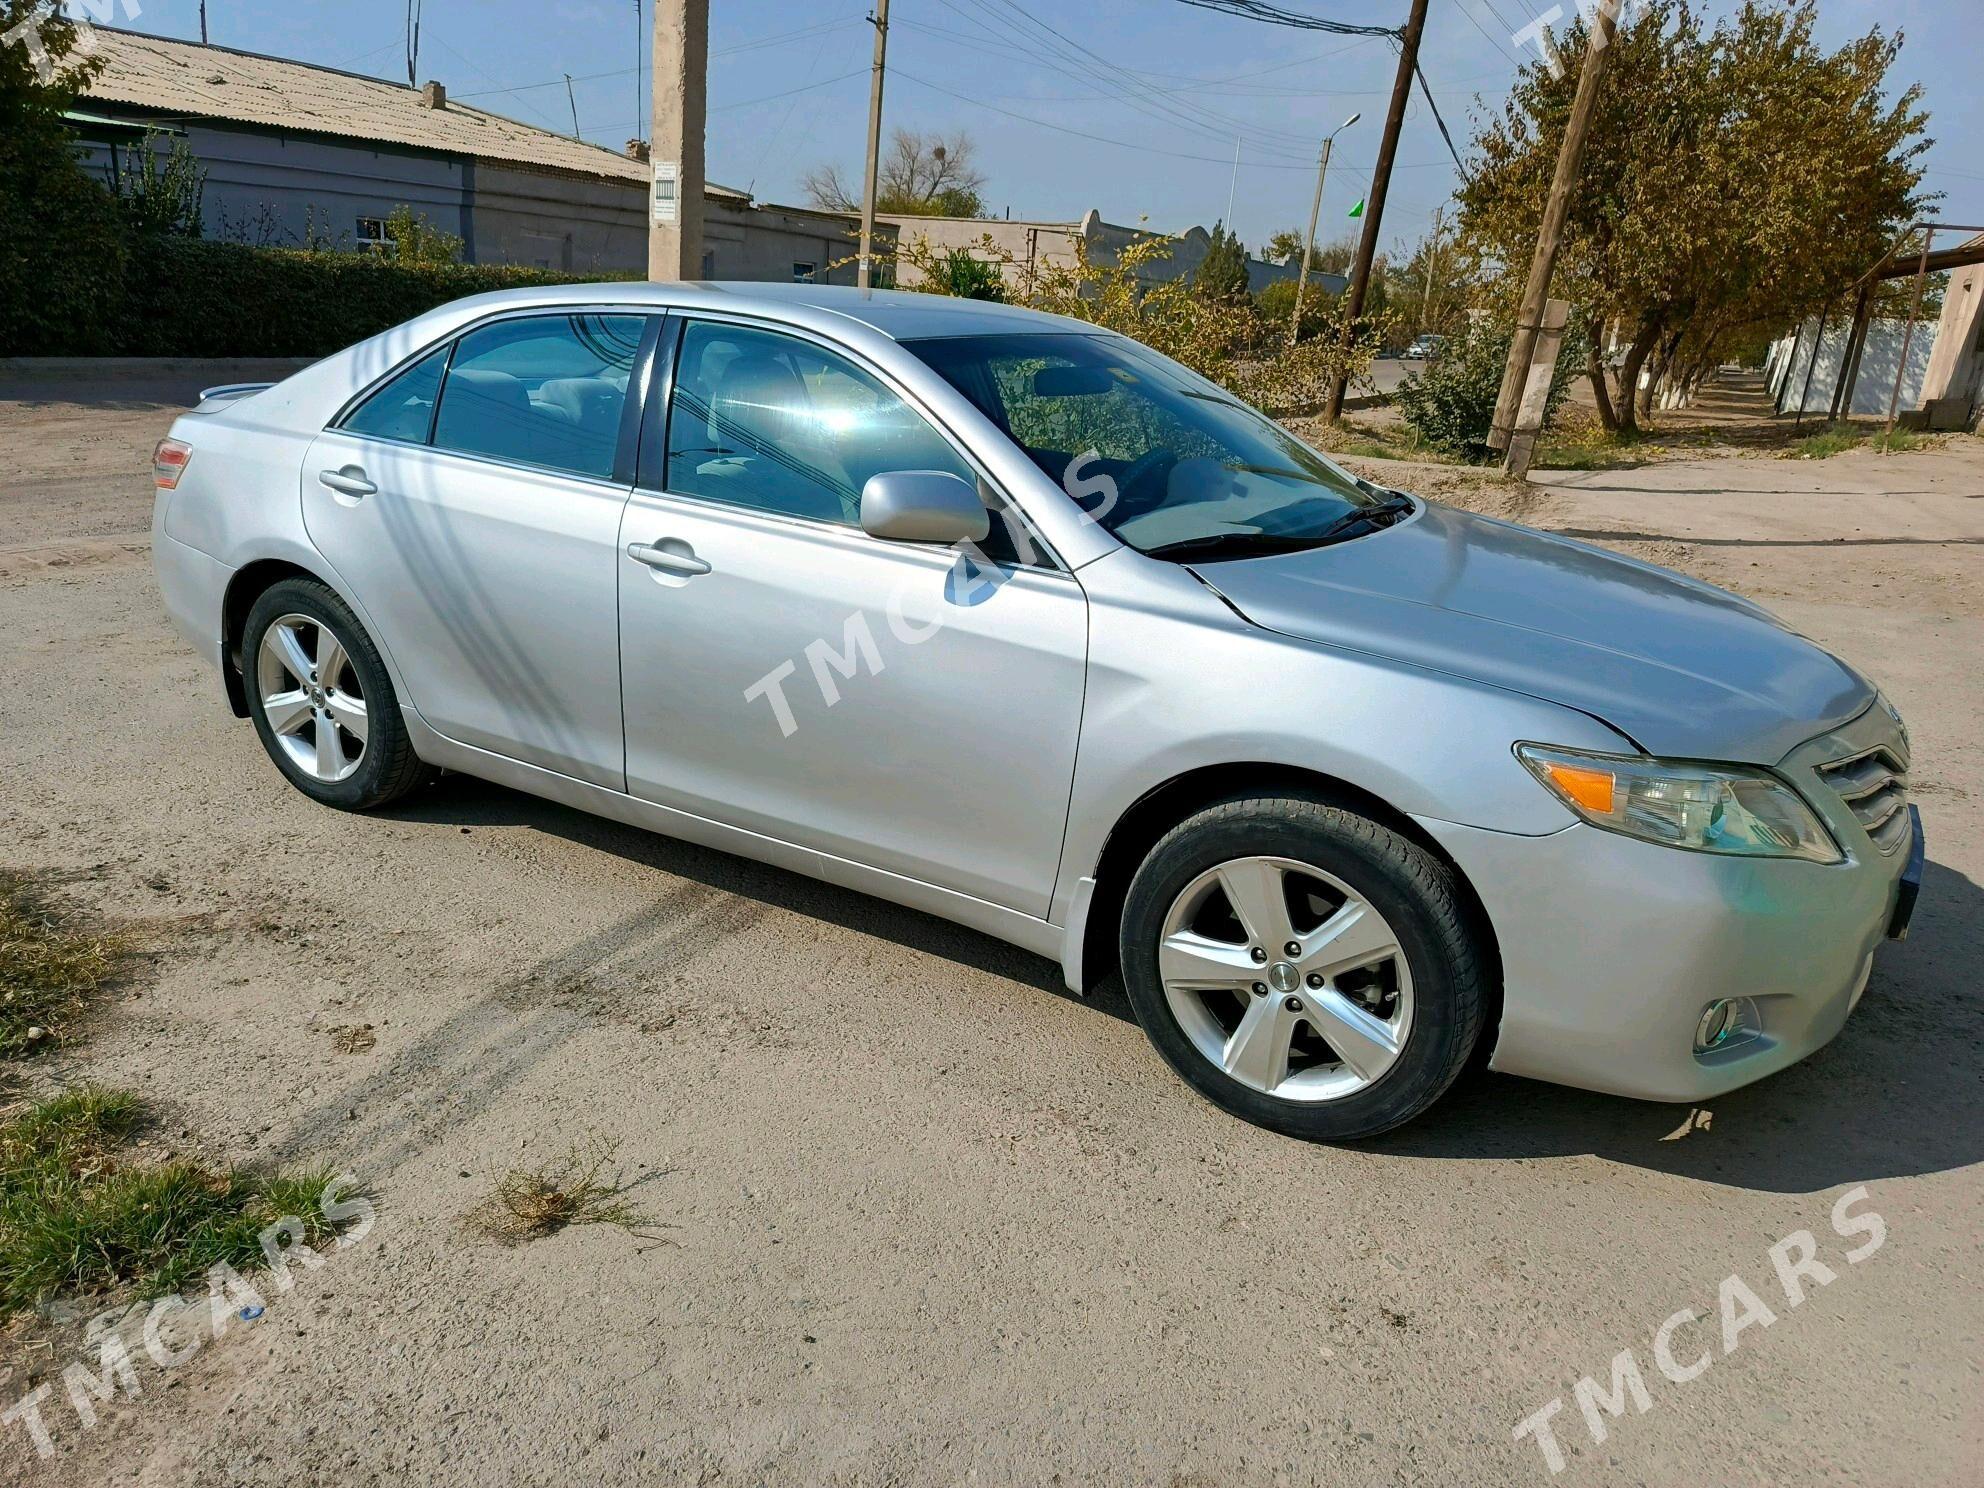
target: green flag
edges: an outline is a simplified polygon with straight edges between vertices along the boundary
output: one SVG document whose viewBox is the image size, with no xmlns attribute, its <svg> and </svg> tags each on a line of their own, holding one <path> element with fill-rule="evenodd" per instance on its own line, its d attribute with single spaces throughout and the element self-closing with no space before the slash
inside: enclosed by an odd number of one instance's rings
<svg viewBox="0 0 1984 1488">
<path fill-rule="evenodd" d="M 1347 214 L 1349 218 L 1358 218 L 1362 216 L 1365 205 L 1364 199 L 1360 199 L 1356 205 Z"/>
</svg>

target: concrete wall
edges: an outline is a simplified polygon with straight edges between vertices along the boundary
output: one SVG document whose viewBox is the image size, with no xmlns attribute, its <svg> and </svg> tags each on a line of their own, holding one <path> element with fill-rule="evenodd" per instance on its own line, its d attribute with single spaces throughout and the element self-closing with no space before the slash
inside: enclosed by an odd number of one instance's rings
<svg viewBox="0 0 1984 1488">
<path fill-rule="evenodd" d="M 434 153 L 195 123 L 182 131 L 187 144 L 208 173 L 203 204 L 205 237 L 265 246 L 302 246 L 313 233 L 343 247 L 355 246 L 360 218 L 383 219 L 404 204 L 440 229 L 463 239 L 466 262 L 519 264 L 573 273 L 646 273 L 648 188 L 638 181 L 567 175 Z M 854 283 L 854 266 L 827 267 L 856 253 L 853 220 L 799 208 L 760 206 L 741 196 L 707 196 L 705 261 L 708 278 L 790 282 L 797 264 L 814 264 L 818 282 Z M 90 141 L 85 163 L 108 179 L 113 153 L 129 146 Z"/>
<path fill-rule="evenodd" d="M 1150 230 L 1105 223 L 1093 209 L 1077 222 L 929 217 L 891 214 L 884 218 L 906 244 L 921 236 L 939 253 L 962 248 L 987 261 L 1009 261 L 1020 274 L 1053 267 L 1070 268 L 1078 261 L 1077 243 L 1085 240 L 1090 261 L 1104 267 L 1114 266 L 1125 249 L 1154 235 Z M 1175 237 L 1167 255 L 1144 265 L 1137 276 L 1143 284 L 1156 284 L 1188 276 L 1197 269 L 1210 245 L 1210 234 L 1196 225 Z M 1272 264 L 1250 257 L 1248 261 L 1249 289 L 1256 292 L 1270 283 L 1297 278 L 1296 266 Z M 1310 281 L 1332 294 L 1341 293 L 1347 282 L 1342 276 L 1311 274 Z M 899 284 L 913 289 L 922 277 L 905 265 L 899 271 Z M 992 252 L 984 247 L 989 238 Z"/>
<path fill-rule="evenodd" d="M 465 162 L 441 156 L 357 144 L 343 145 L 248 130 L 194 124 L 183 127 L 183 138 L 208 173 L 203 204 L 204 236 L 264 246 L 301 246 L 312 228 L 334 240 L 354 238 L 359 217 L 383 218 L 402 203 L 423 214 L 439 229 L 462 236 Z M 127 147 L 86 141 L 85 163 L 108 179 L 113 148 L 121 154 Z"/>
<path fill-rule="evenodd" d="M 744 207 L 713 196 L 708 199 L 705 221 L 705 278 L 762 282 L 791 282 L 806 277 L 798 271 L 803 264 L 813 266 L 812 282 L 851 285 L 857 281 L 858 220 L 830 214 L 766 204 Z M 878 252 L 893 253 L 895 230 L 887 224 L 877 223 Z"/>
<path fill-rule="evenodd" d="M 1967 420 L 1975 419 L 1980 403 L 1984 403 L 1984 265 L 1974 265 L 1951 272 L 1923 389 L 1924 400 L 1949 399 L 1959 405 L 1956 417 Z"/>
<path fill-rule="evenodd" d="M 1824 416 L 1830 407 L 1850 332 L 1850 322 L 1843 316 L 1829 318 L 1822 344 L 1817 346 L 1817 367 L 1806 390 L 1807 374 L 1812 365 L 1818 322 L 1816 317 L 1800 326 L 1795 338 L 1783 338 L 1774 348 L 1767 369 L 1779 412 L 1799 412 L 1802 396 L 1804 413 Z M 1877 319 L 1870 323 L 1848 411 L 1855 415 L 1886 416 L 1908 323 L 1900 319 Z M 1908 367 L 1901 380 L 1899 410 L 1918 408 L 1936 334 L 1933 325 L 1918 324 L 1908 347 Z"/>
</svg>

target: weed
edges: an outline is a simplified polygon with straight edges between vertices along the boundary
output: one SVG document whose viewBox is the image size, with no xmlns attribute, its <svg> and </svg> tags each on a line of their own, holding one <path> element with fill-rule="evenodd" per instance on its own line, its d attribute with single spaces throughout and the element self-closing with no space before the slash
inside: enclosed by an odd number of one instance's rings
<svg viewBox="0 0 1984 1488">
<path fill-rule="evenodd" d="M 545 1237 L 575 1225 L 610 1224 L 641 1234 L 650 1226 L 622 1197 L 634 1185 L 622 1181 L 618 1170 L 606 1175 L 619 1143 L 593 1138 L 574 1145 L 563 1161 L 551 1168 L 511 1170 L 499 1183 L 494 1194 L 470 1215 L 471 1223 L 509 1245 Z"/>
<path fill-rule="evenodd" d="M 114 937 L 79 933 L 41 899 L 28 878 L 0 870 L 0 1058 L 19 1058 L 63 1041 L 89 998 L 111 977 L 127 951 Z"/>
</svg>

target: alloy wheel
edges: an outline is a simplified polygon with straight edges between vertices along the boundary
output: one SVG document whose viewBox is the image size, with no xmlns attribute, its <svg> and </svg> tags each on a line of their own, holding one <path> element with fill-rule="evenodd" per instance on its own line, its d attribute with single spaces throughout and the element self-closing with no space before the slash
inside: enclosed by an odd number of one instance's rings
<svg viewBox="0 0 1984 1488">
<path fill-rule="evenodd" d="M 369 731 L 367 708 L 360 683 L 345 646 L 328 625 L 308 615 L 293 613 L 281 616 L 265 630 L 257 656 L 256 679 L 259 703 L 278 747 L 296 768 L 317 781 L 334 784 L 350 777 L 362 763 Z"/>
<path fill-rule="evenodd" d="M 1394 1065 L 1410 1033 L 1414 1005 L 1410 972 L 1398 934 L 1372 904 L 1341 880 L 1309 864 L 1282 857 L 1260 856 L 1228 860 L 1198 875 L 1177 895 L 1166 917 L 1157 956 L 1159 977 L 1171 1012 L 1198 1053 L 1245 1087 L 1282 1099 L 1309 1103 L 1339 1099 L 1370 1087 Z"/>
</svg>

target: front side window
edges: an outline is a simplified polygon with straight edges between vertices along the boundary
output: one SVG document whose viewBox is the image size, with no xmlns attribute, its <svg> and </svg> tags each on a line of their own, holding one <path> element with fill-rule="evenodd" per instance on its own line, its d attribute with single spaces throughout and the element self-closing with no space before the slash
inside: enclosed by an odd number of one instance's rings
<svg viewBox="0 0 1984 1488">
<path fill-rule="evenodd" d="M 450 347 L 445 346 L 433 351 L 383 385 L 345 419 L 343 426 L 350 433 L 423 444 L 427 439 Z"/>
<path fill-rule="evenodd" d="M 845 359 L 794 337 L 727 324 L 690 322 L 681 339 L 669 420 L 666 483 L 668 491 L 781 514 L 858 526 L 861 490 L 872 475 L 893 471 L 938 469 L 977 484 L 976 474 L 924 418 L 872 376 Z"/>
<path fill-rule="evenodd" d="M 1052 333 L 943 338 L 908 342 L 906 346 L 973 402 L 1097 522 L 1132 547 L 1169 556 L 1215 557 L 1294 548 L 1349 533 L 1344 518 L 1369 507 L 1376 526 L 1385 493 L 1361 483 L 1220 387 L 1127 338 L 1108 334 Z"/>
<path fill-rule="evenodd" d="M 613 475 L 629 384 L 646 323 L 641 315 L 562 314 L 503 320 L 461 337 L 443 387 L 433 440 L 437 448 L 529 464 L 603 479 Z"/>
</svg>

